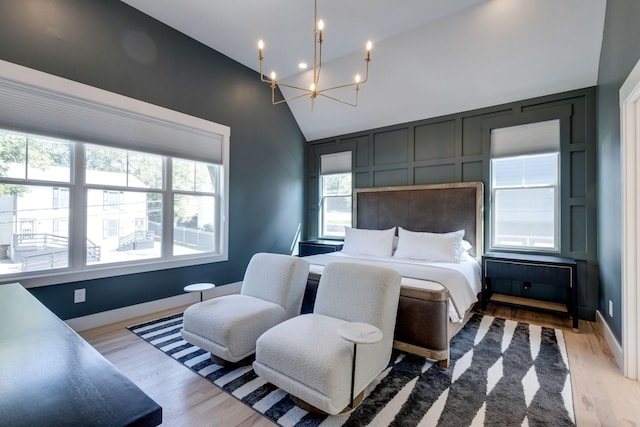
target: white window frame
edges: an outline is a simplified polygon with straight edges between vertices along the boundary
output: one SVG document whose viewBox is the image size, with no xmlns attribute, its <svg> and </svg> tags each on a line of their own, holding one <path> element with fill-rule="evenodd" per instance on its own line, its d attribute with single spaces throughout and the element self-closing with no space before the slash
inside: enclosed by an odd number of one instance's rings
<svg viewBox="0 0 640 427">
<path fill-rule="evenodd" d="M 217 162 L 222 166 L 218 193 L 220 207 L 218 240 L 217 244 L 218 252 L 166 257 L 123 264 L 103 264 L 83 266 L 84 255 L 75 254 L 70 261 L 72 266 L 67 269 L 40 271 L 0 278 L 0 284 L 18 281 L 27 288 L 69 282 L 225 261 L 228 261 L 229 171 L 230 131 L 229 127 L 69 80 L 0 60 L 0 94 L 5 100 L 11 97 L 15 102 L 5 104 L 11 107 L 3 108 L 0 104 L 0 127 L 78 141 L 85 141 L 137 151 L 145 151 L 155 154 L 208 162 L 203 153 L 209 155 L 208 148 L 215 146 Z M 53 111 L 33 111 L 34 106 L 43 105 L 43 109 L 61 103 L 69 106 L 68 110 L 86 112 L 88 117 L 98 117 L 110 125 L 99 129 L 89 129 L 84 120 L 71 117 L 55 116 Z M 70 232 L 72 239 L 83 239 L 75 236 L 84 236 L 84 221 L 74 221 L 71 217 Z M 129 125 L 138 123 L 127 141 L 120 138 L 131 128 L 112 126 L 120 120 Z M 76 168 L 73 172 L 76 182 L 82 182 L 83 171 Z M 71 199 L 82 198 L 82 190 L 75 190 L 70 195 Z M 56 108 L 57 114 L 65 115 L 65 108 Z M 194 142 L 189 144 L 175 144 L 176 140 Z M 108 140 L 111 133 L 118 133 L 118 137 Z M 85 132 L 96 132 L 86 136 Z"/>
<path fill-rule="evenodd" d="M 549 147 L 544 147 L 538 148 L 530 146 L 524 147 L 521 152 L 515 152 L 510 155 L 502 156 L 497 159 L 493 157 L 494 153 L 493 146 L 490 161 L 489 183 L 490 187 L 490 221 L 491 225 L 490 238 L 490 246 L 491 250 L 510 250 L 528 252 L 561 253 L 560 208 L 560 195 L 561 187 L 560 183 L 561 171 L 560 146 L 561 130 L 561 123 L 559 119 L 555 119 L 550 121 L 557 122 L 558 136 L 557 147 L 557 151 L 551 151 Z M 500 244 L 496 243 L 496 215 L 495 202 L 497 199 L 497 192 L 518 189 L 542 189 L 547 188 L 553 189 L 554 193 L 554 243 L 553 247 L 549 247 L 530 245 L 514 245 Z M 494 161 L 500 159 L 526 158 L 542 154 L 551 154 L 556 153 L 556 179 L 555 184 L 525 185 L 527 184 L 509 186 L 505 186 L 497 188 L 494 185 Z M 505 128 L 510 127 L 527 126 L 527 123 L 522 125 L 508 126 L 504 126 Z M 547 142 L 542 142 L 543 146 Z M 493 130 L 501 128 L 494 128 Z"/>
</svg>

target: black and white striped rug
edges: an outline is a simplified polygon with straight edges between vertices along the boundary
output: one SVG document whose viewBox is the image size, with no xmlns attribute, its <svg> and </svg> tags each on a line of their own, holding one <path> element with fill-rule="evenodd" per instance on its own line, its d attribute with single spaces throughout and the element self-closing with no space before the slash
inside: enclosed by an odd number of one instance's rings
<svg viewBox="0 0 640 427">
<path fill-rule="evenodd" d="M 324 416 L 307 412 L 295 405 L 288 394 L 257 376 L 250 365 L 224 369 L 211 361 L 209 353 L 184 341 L 181 337 L 182 314 L 128 328 L 132 332 L 263 415 L 282 426 L 478 426 L 575 426 L 570 373 L 563 332 L 559 330 L 475 314 L 453 339 L 451 345 L 451 363 L 449 368 L 443 368 L 429 360 L 410 354 L 394 351 L 390 365 L 367 390 L 367 395 L 360 406 L 353 412 L 334 416 Z"/>
</svg>

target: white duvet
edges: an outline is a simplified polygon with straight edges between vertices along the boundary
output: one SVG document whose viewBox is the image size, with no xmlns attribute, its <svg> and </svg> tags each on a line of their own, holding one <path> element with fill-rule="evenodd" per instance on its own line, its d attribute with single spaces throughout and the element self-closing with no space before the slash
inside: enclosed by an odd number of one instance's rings
<svg viewBox="0 0 640 427">
<path fill-rule="evenodd" d="M 391 268 L 402 275 L 402 287 L 437 290 L 444 286 L 449 292 L 450 296 L 449 313 L 451 321 L 459 323 L 463 320 L 465 313 L 477 300 L 477 296 L 481 289 L 481 269 L 479 263 L 473 258 L 465 254 L 462 262 L 456 263 L 427 262 L 389 257 L 383 258 L 350 255 L 339 252 L 308 256 L 304 258 L 311 264 L 310 271 L 320 274 L 326 264 L 332 261 L 339 261 L 363 263 Z"/>
</svg>

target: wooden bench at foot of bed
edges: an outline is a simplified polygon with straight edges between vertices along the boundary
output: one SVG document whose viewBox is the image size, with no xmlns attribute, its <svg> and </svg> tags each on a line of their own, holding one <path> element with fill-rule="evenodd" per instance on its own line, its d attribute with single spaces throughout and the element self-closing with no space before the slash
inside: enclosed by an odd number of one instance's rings
<svg viewBox="0 0 640 427">
<path fill-rule="evenodd" d="M 463 325 L 450 325 L 449 314 L 449 291 L 445 289 L 439 290 L 426 290 L 402 287 L 400 294 L 394 339 L 394 348 L 407 352 L 438 361 L 442 367 L 447 367 L 449 363 L 449 347 L 450 337 Z M 308 313 L 313 311 L 320 274 L 310 272 L 301 312 Z"/>
</svg>

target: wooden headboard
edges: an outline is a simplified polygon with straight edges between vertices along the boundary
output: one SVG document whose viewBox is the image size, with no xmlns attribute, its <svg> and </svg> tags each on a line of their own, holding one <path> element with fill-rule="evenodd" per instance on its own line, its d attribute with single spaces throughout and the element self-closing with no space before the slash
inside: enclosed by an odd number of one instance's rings
<svg viewBox="0 0 640 427">
<path fill-rule="evenodd" d="M 445 184 L 366 188 L 354 189 L 354 227 L 365 229 L 388 229 L 394 226 L 400 226 L 408 230 L 441 233 L 465 229 L 465 239 L 472 244 L 471 255 L 480 258 L 484 250 L 483 184 L 479 182 L 462 182 Z"/>
</svg>

